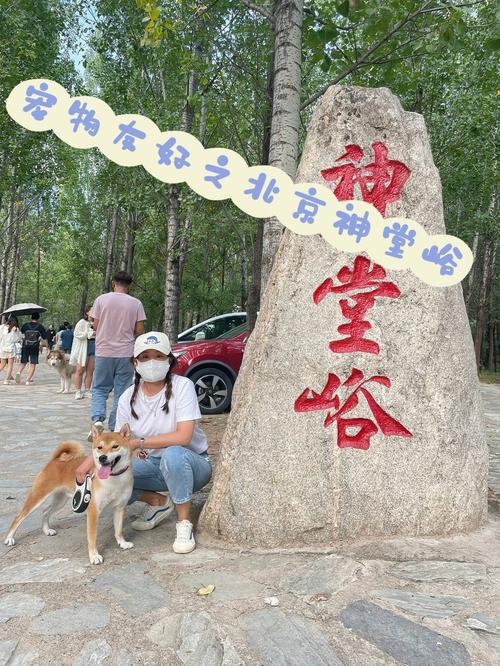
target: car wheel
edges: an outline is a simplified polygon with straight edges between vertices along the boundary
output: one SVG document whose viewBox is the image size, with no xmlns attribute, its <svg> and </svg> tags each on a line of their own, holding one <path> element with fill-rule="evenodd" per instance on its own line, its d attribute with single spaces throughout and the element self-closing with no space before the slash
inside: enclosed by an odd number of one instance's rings
<svg viewBox="0 0 500 666">
<path fill-rule="evenodd" d="M 195 372 L 189 377 L 194 383 L 200 409 L 201 413 L 206 415 L 223 413 L 230 406 L 233 387 L 234 382 L 227 373 L 217 368 L 205 368 Z"/>
</svg>

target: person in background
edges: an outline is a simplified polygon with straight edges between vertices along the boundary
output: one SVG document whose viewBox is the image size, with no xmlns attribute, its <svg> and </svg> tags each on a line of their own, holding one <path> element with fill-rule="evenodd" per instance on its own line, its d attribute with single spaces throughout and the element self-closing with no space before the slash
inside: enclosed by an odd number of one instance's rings
<svg viewBox="0 0 500 666">
<path fill-rule="evenodd" d="M 17 319 L 14 315 L 10 315 L 6 323 L 0 327 L 0 373 L 6 367 L 6 377 L 3 383 L 6 385 L 14 383 L 13 373 L 13 369 L 16 352 L 16 346 L 22 342 L 22 336 Z"/>
<path fill-rule="evenodd" d="M 71 352 L 74 336 L 72 328 L 70 322 L 64 322 L 64 329 L 61 333 L 61 347 L 65 354 L 70 354 Z"/>
<path fill-rule="evenodd" d="M 2 352 L 2 340 L 7 331 L 7 319 L 8 319 L 6 315 L 1 317 L 0 324 L 0 373 L 7 365 L 7 357 L 3 358 L 1 354 Z"/>
<path fill-rule="evenodd" d="M 36 367 L 39 361 L 39 352 L 40 340 L 46 339 L 46 331 L 39 321 L 39 313 L 34 312 L 31 316 L 31 321 L 24 324 L 21 329 L 23 336 L 23 340 L 21 352 L 21 361 L 18 372 L 16 374 L 15 380 L 18 385 L 21 381 L 22 373 L 29 362 L 29 367 L 26 385 L 32 385 Z"/>
<path fill-rule="evenodd" d="M 93 379 L 95 364 L 95 332 L 91 323 L 90 325 L 92 332 L 92 337 L 88 339 L 87 348 L 87 358 L 85 380 L 85 388 L 86 392 L 90 395 L 92 394 L 92 389 Z"/>
<path fill-rule="evenodd" d="M 70 364 L 76 366 L 76 370 L 74 378 L 75 388 L 76 389 L 75 398 L 77 400 L 84 398 L 86 389 L 90 389 L 92 380 L 94 361 L 94 355 L 88 355 L 90 339 L 95 344 L 93 339 L 94 335 L 94 331 L 88 319 L 88 314 L 91 306 L 87 306 L 82 317 L 75 326 L 73 340 L 70 357 Z M 85 373 L 85 387 L 82 391 L 82 383 L 84 371 Z M 89 368 L 90 364 L 93 367 Z"/>
<path fill-rule="evenodd" d="M 133 278 L 123 270 L 114 275 L 112 283 L 112 292 L 99 296 L 95 301 L 89 313 L 96 333 L 96 342 L 95 365 L 91 409 L 91 419 L 97 430 L 103 430 L 106 416 L 106 404 L 109 394 L 113 389 L 114 397 L 108 424 L 109 430 L 114 432 L 117 407 L 120 396 L 132 384 L 134 371 L 131 359 L 133 354 L 134 338 L 144 333 L 144 323 L 146 316 L 141 301 L 128 294 Z"/>
<path fill-rule="evenodd" d="M 54 339 L 56 335 L 56 332 L 53 324 L 51 323 L 48 327 L 46 333 L 47 331 L 47 339 L 48 347 L 49 351 L 53 349 Z"/>
<path fill-rule="evenodd" d="M 64 324 L 60 325 L 56 334 L 54 340 L 53 344 L 55 349 L 62 349 L 61 335 L 65 328 Z"/>
</svg>

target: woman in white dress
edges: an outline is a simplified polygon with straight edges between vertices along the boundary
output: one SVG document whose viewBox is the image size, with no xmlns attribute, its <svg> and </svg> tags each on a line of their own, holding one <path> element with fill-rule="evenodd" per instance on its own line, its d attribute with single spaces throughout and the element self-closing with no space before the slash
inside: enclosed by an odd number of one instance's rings
<svg viewBox="0 0 500 666">
<path fill-rule="evenodd" d="M 89 342 L 92 345 L 95 333 L 88 319 L 88 312 L 91 310 L 89 305 L 85 309 L 83 318 L 79 320 L 75 327 L 73 340 L 70 357 L 70 364 L 76 366 L 76 369 L 74 381 L 76 390 L 75 399 L 78 400 L 84 398 L 86 390 L 90 390 L 92 383 L 94 363 L 94 354 L 88 355 Z M 82 391 L 82 383 L 84 371 L 85 373 L 85 387 Z"/>
<path fill-rule="evenodd" d="M 3 383 L 7 385 L 14 383 L 13 372 L 14 361 L 16 356 L 16 346 L 20 344 L 22 340 L 22 335 L 19 328 L 17 319 L 14 315 L 10 315 L 6 323 L 0 327 L 0 372 L 7 366 L 7 374 Z"/>
</svg>

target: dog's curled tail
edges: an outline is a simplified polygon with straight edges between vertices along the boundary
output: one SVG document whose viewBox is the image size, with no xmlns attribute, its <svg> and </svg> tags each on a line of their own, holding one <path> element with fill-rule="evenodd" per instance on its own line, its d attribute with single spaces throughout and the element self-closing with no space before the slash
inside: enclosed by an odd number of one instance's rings
<svg viewBox="0 0 500 666">
<path fill-rule="evenodd" d="M 52 461 L 56 460 L 62 462 L 66 462 L 84 456 L 84 452 L 82 446 L 75 442 L 62 442 L 57 448 L 54 452 L 50 460 Z"/>
</svg>

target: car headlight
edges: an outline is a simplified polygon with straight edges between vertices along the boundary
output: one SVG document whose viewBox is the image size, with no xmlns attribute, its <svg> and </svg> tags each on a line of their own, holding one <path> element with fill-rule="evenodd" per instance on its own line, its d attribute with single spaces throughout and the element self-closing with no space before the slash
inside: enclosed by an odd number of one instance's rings
<svg viewBox="0 0 500 666">
<path fill-rule="evenodd" d="M 186 354 L 186 351 L 181 351 L 177 352 L 172 352 L 173 354 L 176 358 L 180 358 L 182 356 Z"/>
</svg>

